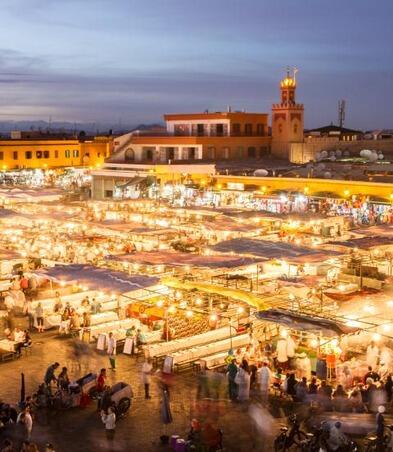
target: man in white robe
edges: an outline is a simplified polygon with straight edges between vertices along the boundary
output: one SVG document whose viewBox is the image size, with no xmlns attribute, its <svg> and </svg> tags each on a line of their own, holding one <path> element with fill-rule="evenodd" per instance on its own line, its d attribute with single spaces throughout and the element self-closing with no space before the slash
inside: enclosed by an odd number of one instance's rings
<svg viewBox="0 0 393 452">
<path fill-rule="evenodd" d="M 375 371 L 378 364 L 379 356 L 379 349 L 377 345 L 376 345 L 374 341 L 371 341 L 370 345 L 367 347 L 366 358 L 367 365 L 369 366 Z"/>
</svg>

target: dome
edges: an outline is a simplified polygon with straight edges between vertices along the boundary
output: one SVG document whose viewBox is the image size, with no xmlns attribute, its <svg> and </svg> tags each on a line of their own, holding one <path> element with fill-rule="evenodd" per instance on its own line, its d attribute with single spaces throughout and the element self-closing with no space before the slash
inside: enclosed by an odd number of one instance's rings
<svg viewBox="0 0 393 452">
<path fill-rule="evenodd" d="M 280 86 L 281 84 L 281 88 L 295 88 L 296 86 L 296 80 L 288 75 L 281 81 Z"/>
</svg>

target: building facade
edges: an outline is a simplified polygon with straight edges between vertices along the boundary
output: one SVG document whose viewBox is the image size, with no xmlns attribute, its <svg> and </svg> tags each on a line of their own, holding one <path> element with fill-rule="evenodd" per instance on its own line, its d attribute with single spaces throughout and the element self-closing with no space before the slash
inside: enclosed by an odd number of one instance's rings
<svg viewBox="0 0 393 452">
<path fill-rule="evenodd" d="M 110 160 L 112 162 L 169 163 L 170 162 L 204 160 L 217 160 L 255 158 L 262 158 L 270 154 L 271 137 L 269 135 L 268 114 L 258 113 L 232 112 L 225 112 L 190 114 L 169 114 L 164 116 L 166 127 L 165 133 L 157 134 L 148 134 L 132 133 L 122 137 L 118 137 L 115 141 L 114 153 Z"/>
<path fill-rule="evenodd" d="M 95 137 L 91 139 L 82 140 L 74 139 L 46 139 L 41 137 L 32 139 L 14 139 L 0 140 L 0 170 L 23 169 L 27 168 L 30 169 L 45 169 L 74 166 L 89 166 L 94 167 L 101 166 L 106 158 L 110 157 L 112 146 L 112 138 L 108 137 Z"/>
</svg>

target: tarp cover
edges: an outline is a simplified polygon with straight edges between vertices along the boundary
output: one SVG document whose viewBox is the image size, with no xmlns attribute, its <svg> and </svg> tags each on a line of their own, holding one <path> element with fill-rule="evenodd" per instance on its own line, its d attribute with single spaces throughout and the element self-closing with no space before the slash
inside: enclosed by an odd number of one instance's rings
<svg viewBox="0 0 393 452">
<path fill-rule="evenodd" d="M 186 253 L 166 251 L 162 251 L 158 252 L 140 252 L 128 254 L 116 255 L 107 256 L 107 259 L 119 261 L 149 265 L 185 266 L 213 268 L 234 268 L 247 265 L 251 265 L 261 261 L 261 259 L 235 256 L 221 255 L 205 256 Z"/>
<path fill-rule="evenodd" d="M 393 224 L 384 224 L 382 225 L 378 225 L 351 230 L 351 232 L 364 235 L 365 237 L 386 236 L 393 237 Z"/>
<path fill-rule="evenodd" d="M 307 256 L 311 262 L 313 256 L 315 256 L 316 260 L 321 262 L 333 257 L 337 257 L 340 253 L 330 250 L 319 250 L 295 245 L 285 242 L 275 242 L 264 240 L 260 240 L 244 238 L 239 238 L 221 242 L 211 247 L 214 251 L 239 254 L 257 256 L 267 260 L 276 259 L 282 259 L 290 261 L 301 260 L 302 256 Z"/>
<path fill-rule="evenodd" d="M 38 271 L 37 274 L 59 282 L 77 283 L 86 286 L 90 289 L 109 291 L 122 294 L 132 291 L 150 287 L 158 283 L 159 279 L 155 277 L 150 277 L 142 275 L 131 275 L 121 272 L 113 271 L 88 265 L 76 264 L 70 265 L 59 265 Z"/>
<path fill-rule="evenodd" d="M 357 238 L 344 241 L 335 241 L 329 242 L 330 244 L 342 246 L 350 248 L 357 248 L 366 250 L 374 247 L 381 246 L 386 246 L 393 245 L 393 230 L 389 234 L 382 236 L 374 236 Z"/>
<path fill-rule="evenodd" d="M 280 324 L 296 330 L 321 332 L 323 336 L 328 337 L 340 336 L 344 334 L 351 334 L 357 332 L 358 328 L 353 328 L 332 320 L 313 316 L 313 317 L 304 314 L 296 313 L 281 309 L 276 309 L 272 308 L 265 311 L 261 311 L 255 314 L 258 319 L 272 322 Z"/>
</svg>

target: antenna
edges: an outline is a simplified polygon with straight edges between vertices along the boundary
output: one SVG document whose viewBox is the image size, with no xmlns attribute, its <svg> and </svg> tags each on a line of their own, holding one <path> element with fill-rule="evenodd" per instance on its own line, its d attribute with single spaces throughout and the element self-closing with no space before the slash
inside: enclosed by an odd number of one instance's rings
<svg viewBox="0 0 393 452">
<path fill-rule="evenodd" d="M 346 101 L 343 99 L 342 99 L 338 101 L 338 123 L 341 128 L 343 127 L 345 119 L 345 115 Z"/>
</svg>

